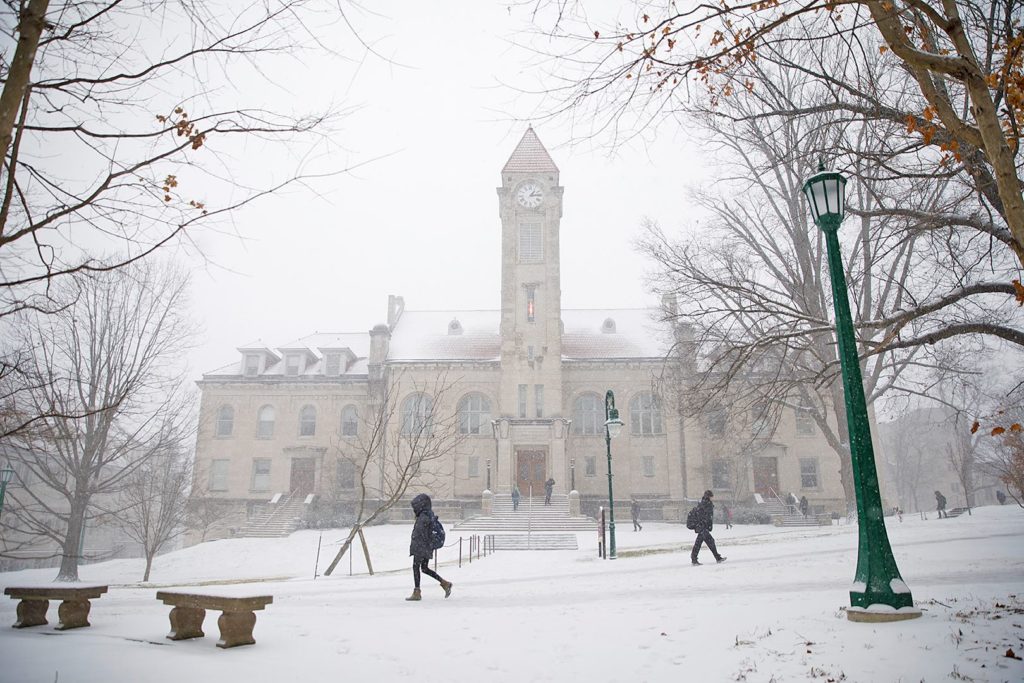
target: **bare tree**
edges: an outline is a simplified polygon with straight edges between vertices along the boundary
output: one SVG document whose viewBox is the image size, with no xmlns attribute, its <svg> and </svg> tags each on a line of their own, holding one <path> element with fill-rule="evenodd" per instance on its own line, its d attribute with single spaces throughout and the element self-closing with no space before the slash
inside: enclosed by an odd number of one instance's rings
<svg viewBox="0 0 1024 683">
<path fill-rule="evenodd" d="M 181 446 L 181 423 L 188 418 L 190 398 L 184 394 L 180 359 L 191 343 L 191 326 L 185 316 L 186 279 L 179 271 L 156 264 L 137 262 L 118 270 L 56 283 L 50 295 L 61 306 L 54 312 L 22 312 L 13 342 L 32 355 L 23 373 L 29 380 L 20 391 L 14 391 L 16 414 L 46 415 L 10 438 L 24 458 L 22 466 L 31 472 L 35 485 L 14 492 L 9 515 L 6 509 L 2 525 L 13 532 L 6 537 L 22 538 L 26 544 L 41 536 L 59 545 L 62 560 L 57 580 L 77 581 L 83 523 L 95 497 L 116 494 L 150 458 Z"/>
<path fill-rule="evenodd" d="M 124 481 L 115 499 L 118 509 L 111 511 L 112 520 L 131 538 L 141 545 L 146 562 L 143 581 L 149 581 L 154 557 L 187 530 L 189 489 L 192 481 L 191 456 L 173 445 L 163 451 L 154 453 L 149 457 L 144 459 Z M 175 439 L 168 439 L 168 443 L 174 443 Z"/>
<path fill-rule="evenodd" d="M 385 376 L 379 390 L 371 393 L 372 399 L 367 414 L 361 416 L 357 446 L 349 448 L 340 445 L 335 449 L 337 461 L 353 471 L 354 481 L 352 526 L 337 555 L 323 574 L 330 575 L 364 526 L 372 524 L 404 498 L 411 486 L 430 489 L 451 472 L 442 471 L 446 462 L 464 440 L 458 420 L 456 386 L 444 372 L 434 380 L 419 382 L 400 369 Z"/>
<path fill-rule="evenodd" d="M 593 131 L 611 131 L 615 139 L 634 136 L 672 118 L 694 91 L 708 92 L 716 102 L 753 87 L 743 71 L 771 50 L 788 45 L 812 54 L 841 49 L 850 65 L 861 63 L 861 44 L 878 42 L 890 73 L 909 75 L 915 97 L 885 109 L 863 112 L 873 117 L 890 116 L 916 132 L 935 152 L 935 165 L 944 164 L 977 192 L 991 214 L 968 218 L 967 223 L 1003 243 L 1024 263 L 1024 207 L 1018 157 L 1024 68 L 1018 24 L 1019 6 L 1015 0 L 984 4 L 968 0 L 855 0 L 837 3 L 830 0 L 686 4 L 669 0 L 616 4 L 613 17 L 603 18 L 599 9 L 584 0 L 537 0 L 533 12 L 545 42 L 541 50 L 556 59 L 555 111 L 573 111 L 575 121 L 586 121 Z M 844 98 L 820 105 L 825 109 L 844 110 L 847 104 Z M 822 81 L 829 82 L 834 74 L 819 71 Z"/>
</svg>

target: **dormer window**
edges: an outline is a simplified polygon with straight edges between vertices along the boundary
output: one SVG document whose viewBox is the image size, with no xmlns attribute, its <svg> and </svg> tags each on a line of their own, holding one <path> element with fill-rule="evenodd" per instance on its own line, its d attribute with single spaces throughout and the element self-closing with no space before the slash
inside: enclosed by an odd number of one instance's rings
<svg viewBox="0 0 1024 683">
<path fill-rule="evenodd" d="M 613 318 L 607 318 L 602 324 L 601 329 L 602 333 L 609 334 L 616 333 L 616 324 Z"/>
<path fill-rule="evenodd" d="M 250 377 L 258 375 L 260 370 L 260 354 L 245 354 L 244 359 L 244 375 Z"/>
<path fill-rule="evenodd" d="M 288 376 L 296 376 L 299 374 L 301 367 L 301 354 L 288 353 L 285 358 L 285 374 Z"/>
<path fill-rule="evenodd" d="M 329 353 L 324 356 L 324 374 L 328 376 L 337 376 L 341 374 L 341 353 Z"/>
<path fill-rule="evenodd" d="M 453 318 L 448 327 L 448 335 L 461 335 L 463 332 L 463 328 L 461 324 L 457 318 Z"/>
</svg>

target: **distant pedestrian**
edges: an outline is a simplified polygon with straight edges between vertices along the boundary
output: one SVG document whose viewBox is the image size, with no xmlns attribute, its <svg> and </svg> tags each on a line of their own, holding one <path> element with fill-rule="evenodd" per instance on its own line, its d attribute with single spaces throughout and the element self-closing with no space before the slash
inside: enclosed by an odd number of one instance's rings
<svg viewBox="0 0 1024 683">
<path fill-rule="evenodd" d="M 723 505 L 723 515 L 725 520 L 726 530 L 732 528 L 732 511 L 730 507 L 724 504 Z"/>
<path fill-rule="evenodd" d="M 715 542 L 711 534 L 713 526 L 713 516 L 714 506 L 712 500 L 714 493 L 710 490 L 706 490 L 696 509 L 694 529 L 697 535 L 691 554 L 691 563 L 699 566 L 698 555 L 702 544 L 706 544 L 718 563 L 724 562 L 727 558 L 718 553 Z"/>
<path fill-rule="evenodd" d="M 937 504 L 937 511 L 940 519 L 946 517 L 944 518 L 948 518 L 948 515 L 945 511 L 947 502 L 945 496 L 939 491 L 937 490 L 934 492 Z"/>
<path fill-rule="evenodd" d="M 550 478 L 544 482 L 545 494 L 545 498 L 544 505 L 551 505 L 551 498 L 554 486 L 556 482 L 553 478 Z"/>
<path fill-rule="evenodd" d="M 1006 496 L 1002 490 L 996 490 L 996 497 L 999 504 L 1001 505 L 1005 504 L 1006 500 Z"/>
<path fill-rule="evenodd" d="M 640 512 L 640 506 L 637 500 L 634 498 L 631 503 L 631 513 L 634 530 L 635 531 L 643 530 L 639 520 Z"/>
<path fill-rule="evenodd" d="M 809 508 L 809 502 L 806 496 L 802 496 L 799 501 L 799 505 L 801 512 L 804 517 L 808 517 L 807 516 Z"/>
<path fill-rule="evenodd" d="M 413 567 L 414 589 L 412 595 L 405 600 L 410 601 L 421 601 L 421 572 L 437 580 L 444 591 L 446 598 L 450 596 L 453 584 L 446 580 L 429 568 L 429 560 L 433 554 L 432 539 L 432 529 L 434 517 L 431 500 L 427 494 L 421 493 L 414 497 L 411 502 L 411 506 L 416 516 L 411 536 L 410 554 L 413 558 Z"/>
<path fill-rule="evenodd" d="M 521 496 L 520 492 L 517 485 L 515 483 L 511 494 L 513 505 L 514 511 L 517 511 Z"/>
<path fill-rule="evenodd" d="M 791 505 L 791 512 L 795 514 L 796 511 L 799 507 L 799 499 L 791 491 L 788 495 L 788 501 Z"/>
</svg>

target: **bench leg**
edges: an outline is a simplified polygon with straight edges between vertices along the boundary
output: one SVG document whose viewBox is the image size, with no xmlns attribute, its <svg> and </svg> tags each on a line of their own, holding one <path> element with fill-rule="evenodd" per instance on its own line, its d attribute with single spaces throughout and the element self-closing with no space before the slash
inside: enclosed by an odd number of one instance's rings
<svg viewBox="0 0 1024 683">
<path fill-rule="evenodd" d="M 58 609 L 59 624 L 55 630 L 63 630 L 91 626 L 87 618 L 90 611 L 91 604 L 89 600 L 65 600 L 60 605 Z"/>
<path fill-rule="evenodd" d="M 178 640 L 203 637 L 202 625 L 205 617 L 205 609 L 176 606 L 170 612 L 171 631 L 166 637 L 172 640 Z"/>
<path fill-rule="evenodd" d="M 44 625 L 48 623 L 45 617 L 49 602 L 48 600 L 26 600 L 24 599 L 19 601 L 16 610 L 18 621 L 14 624 L 14 628 L 25 628 L 40 625 Z"/>
<path fill-rule="evenodd" d="M 252 633 L 256 621 L 256 617 L 253 611 L 235 612 L 224 611 L 217 621 L 220 631 L 220 640 L 217 644 L 218 647 L 227 648 L 255 643 Z"/>
</svg>

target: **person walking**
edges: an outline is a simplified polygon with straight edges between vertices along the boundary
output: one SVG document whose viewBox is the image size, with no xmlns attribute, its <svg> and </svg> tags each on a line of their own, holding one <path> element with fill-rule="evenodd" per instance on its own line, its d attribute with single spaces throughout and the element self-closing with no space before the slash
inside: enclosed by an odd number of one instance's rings
<svg viewBox="0 0 1024 683">
<path fill-rule="evenodd" d="M 937 511 L 940 519 L 946 517 L 944 518 L 948 518 L 948 515 L 945 511 L 947 502 L 945 496 L 939 491 L 937 490 L 934 492 L 937 503 Z"/>
<path fill-rule="evenodd" d="M 809 506 L 809 502 L 805 495 L 800 497 L 799 506 L 802 513 L 803 517 L 807 517 Z"/>
<path fill-rule="evenodd" d="M 1006 501 L 1006 496 L 1002 490 L 997 490 L 995 495 L 996 495 L 997 500 L 1000 505 L 1004 505 Z"/>
<path fill-rule="evenodd" d="M 724 504 L 723 505 L 723 515 L 725 520 L 726 530 L 732 528 L 732 511 L 730 507 Z"/>
<path fill-rule="evenodd" d="M 634 498 L 631 502 L 631 513 L 634 531 L 642 530 L 642 526 L 639 521 L 640 511 L 640 506 L 637 500 Z"/>
<path fill-rule="evenodd" d="M 410 554 L 413 558 L 413 567 L 414 589 L 407 601 L 421 601 L 421 572 L 437 580 L 444 591 L 446 599 L 450 596 L 453 584 L 445 579 L 429 568 L 429 560 L 433 554 L 432 539 L 432 528 L 434 517 L 431 500 L 427 494 L 421 493 L 414 497 L 410 504 L 416 516 L 411 535 Z"/>
<path fill-rule="evenodd" d="M 514 484 L 511 496 L 512 497 L 513 507 L 514 511 L 517 511 L 521 496 L 520 492 L 517 485 L 518 484 Z"/>
<path fill-rule="evenodd" d="M 691 563 L 696 566 L 702 564 L 697 560 L 702 544 L 706 544 L 718 563 L 724 562 L 727 558 L 719 554 L 714 539 L 711 534 L 713 526 L 713 518 L 714 506 L 712 500 L 714 493 L 710 490 L 706 490 L 696 509 L 694 528 L 697 535 L 691 554 Z"/>
<path fill-rule="evenodd" d="M 544 505 L 551 505 L 551 497 L 553 492 L 553 488 L 556 482 L 553 478 L 550 478 L 544 482 L 545 496 Z"/>
</svg>

